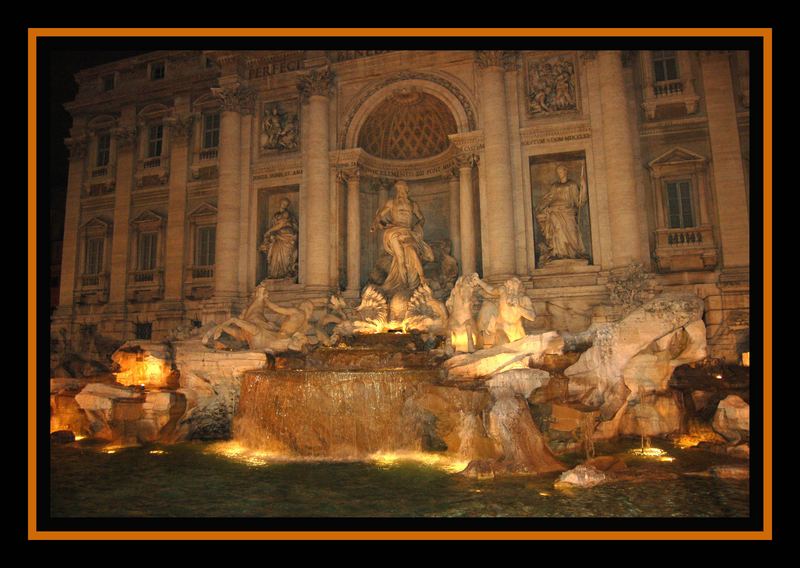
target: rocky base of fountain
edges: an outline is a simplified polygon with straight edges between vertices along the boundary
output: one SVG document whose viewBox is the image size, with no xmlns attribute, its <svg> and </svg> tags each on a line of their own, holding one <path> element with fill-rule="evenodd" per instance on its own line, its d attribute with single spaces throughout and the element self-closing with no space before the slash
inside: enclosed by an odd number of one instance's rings
<svg viewBox="0 0 800 568">
<path fill-rule="evenodd" d="M 470 464 L 463 474 L 481 478 L 503 474 L 551 472 L 566 469 L 555 456 L 571 452 L 592 455 L 594 441 L 629 436 L 645 438 L 670 437 L 683 447 L 713 447 L 732 457 L 749 456 L 749 368 L 707 360 L 701 304 L 697 298 L 663 296 L 631 312 L 619 322 L 593 327 L 580 334 L 548 332 L 450 358 L 440 338 L 414 333 L 380 333 L 350 336 L 312 350 L 271 355 L 260 351 L 211 350 L 195 338 L 164 345 L 126 345 L 119 362 L 133 366 L 127 376 L 144 377 L 147 382 L 128 386 L 113 382 L 114 375 L 51 380 L 51 430 L 104 439 L 118 445 L 192 439 L 234 439 L 248 447 L 302 458 L 363 459 L 375 454 L 398 452 L 429 452 Z"/>
</svg>

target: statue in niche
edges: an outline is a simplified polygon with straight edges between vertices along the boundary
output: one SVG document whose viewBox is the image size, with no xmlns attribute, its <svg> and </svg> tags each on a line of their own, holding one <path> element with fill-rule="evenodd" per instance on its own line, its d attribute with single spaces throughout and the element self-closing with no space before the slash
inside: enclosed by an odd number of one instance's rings
<svg viewBox="0 0 800 568">
<path fill-rule="evenodd" d="M 383 229 L 383 245 L 385 250 L 391 257 L 391 265 L 382 286 L 385 291 L 389 292 L 401 289 L 412 290 L 427 282 L 425 277 L 422 263 L 434 261 L 433 249 L 423 240 L 423 228 L 425 220 L 419 205 L 408 196 L 408 185 L 402 180 L 395 183 L 396 196 L 385 203 L 376 214 L 370 229 L 371 233 L 380 228 Z"/>
<path fill-rule="evenodd" d="M 473 278 L 474 283 L 483 290 L 486 299 L 482 304 L 478 318 L 478 327 L 481 333 L 484 347 L 514 342 L 526 336 L 521 319 L 534 321 L 536 316 L 531 300 L 522 291 L 522 283 L 516 276 L 509 279 L 502 285 L 496 287 L 485 283 L 476 274 Z"/>
<path fill-rule="evenodd" d="M 449 240 L 442 240 L 439 245 L 440 259 L 440 275 L 439 282 L 441 288 L 447 295 L 453 287 L 459 274 L 459 268 L 457 260 L 450 254 L 452 250 L 452 242 Z"/>
<path fill-rule="evenodd" d="M 204 345 L 217 349 L 231 348 L 221 340 L 223 332 L 238 342 L 246 344 L 249 349 L 277 353 L 291 350 L 302 351 L 310 342 L 307 332 L 311 329 L 309 322 L 314 307 L 311 301 L 303 301 L 297 308 L 280 306 L 270 301 L 266 284 L 262 282 L 255 289 L 252 300 L 239 317 L 231 318 L 209 330 L 201 340 Z M 268 320 L 266 316 L 270 311 L 286 317 L 279 326 Z"/>
<path fill-rule="evenodd" d="M 555 259 L 575 259 L 587 257 L 578 222 L 579 211 L 588 202 L 588 196 L 585 178 L 585 167 L 582 165 L 580 182 L 575 182 L 569 178 L 567 166 L 559 163 L 556 168 L 557 181 L 553 182 L 548 190 L 541 198 L 535 209 L 535 215 L 545 241 L 539 245 L 540 257 L 539 264 L 540 268 Z"/>
<path fill-rule="evenodd" d="M 297 275 L 298 267 L 298 224 L 296 219 L 289 209 L 290 202 L 288 198 L 283 198 L 280 202 L 279 209 L 272 217 L 271 225 L 265 233 L 259 249 L 267 255 L 267 279 L 278 279 L 293 278 Z"/>
<path fill-rule="evenodd" d="M 446 303 L 446 307 L 449 313 L 448 326 L 450 337 L 450 344 L 455 351 L 472 353 L 477 349 L 479 340 L 478 329 L 473 314 L 473 303 L 475 286 L 478 279 L 477 272 L 469 275 L 463 275 L 457 279 Z"/>
</svg>

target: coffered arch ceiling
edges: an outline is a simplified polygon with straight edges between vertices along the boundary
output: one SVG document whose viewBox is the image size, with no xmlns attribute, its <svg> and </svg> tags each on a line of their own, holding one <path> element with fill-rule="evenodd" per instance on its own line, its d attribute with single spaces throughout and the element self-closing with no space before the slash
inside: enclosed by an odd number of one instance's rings
<svg viewBox="0 0 800 568">
<path fill-rule="evenodd" d="M 456 121 L 446 104 L 437 97 L 414 88 L 401 88 L 395 90 L 372 110 L 359 131 L 358 146 L 371 155 L 385 159 L 398 160 L 410 160 L 428 158 L 442 153 L 450 146 L 448 135 L 457 132 Z"/>
</svg>

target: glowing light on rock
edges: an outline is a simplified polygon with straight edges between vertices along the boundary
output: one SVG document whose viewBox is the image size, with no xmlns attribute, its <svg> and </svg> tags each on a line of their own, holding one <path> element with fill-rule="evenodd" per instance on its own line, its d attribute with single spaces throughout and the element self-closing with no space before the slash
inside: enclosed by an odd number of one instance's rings
<svg viewBox="0 0 800 568">
<path fill-rule="evenodd" d="M 115 359 L 121 368 L 120 372 L 115 373 L 115 377 L 117 382 L 126 386 L 153 387 L 160 387 L 167 386 L 167 380 L 172 372 L 170 365 L 163 360 L 154 358 L 150 359 L 146 358 L 142 359 L 137 352 L 124 353 L 116 352 Z"/>
<path fill-rule="evenodd" d="M 750 353 L 748 352 L 743 352 L 741 356 L 741 362 L 742 366 L 749 367 L 750 365 Z"/>
<path fill-rule="evenodd" d="M 83 435 L 75 435 L 74 439 L 76 440 L 74 441 L 79 441 L 84 439 L 87 437 Z"/>
<path fill-rule="evenodd" d="M 718 374 L 714 376 L 716 377 L 715 378 L 720 380 L 723 379 L 723 375 L 719 374 Z"/>
<path fill-rule="evenodd" d="M 163 455 L 169 453 L 163 450 L 151 450 L 150 449 L 149 454 L 154 455 Z"/>
</svg>

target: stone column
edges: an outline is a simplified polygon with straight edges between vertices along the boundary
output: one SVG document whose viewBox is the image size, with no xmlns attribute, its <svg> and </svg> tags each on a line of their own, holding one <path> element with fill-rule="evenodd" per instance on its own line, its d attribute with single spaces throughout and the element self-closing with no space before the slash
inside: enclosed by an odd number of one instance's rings
<svg viewBox="0 0 800 568">
<path fill-rule="evenodd" d="M 253 238 L 255 234 L 255 226 L 251 227 L 251 211 L 257 208 L 257 204 L 251 203 L 250 179 L 252 132 L 255 98 L 254 93 L 250 93 L 240 101 L 241 126 L 240 131 L 241 140 L 240 153 L 240 201 L 241 205 L 240 234 L 239 291 L 244 296 L 248 296 L 255 283 L 249 281 L 248 277 L 250 265 L 254 263 L 256 256 L 260 254 L 257 250 L 257 245 Z"/>
<path fill-rule="evenodd" d="M 448 182 L 449 198 L 449 232 L 452 245 L 451 254 L 455 259 L 461 259 L 461 240 L 460 236 L 461 232 L 460 221 L 460 217 L 459 192 L 460 188 L 457 167 L 451 171 L 447 172 L 445 176 Z"/>
<path fill-rule="evenodd" d="M 635 261 L 641 261 L 641 242 L 639 221 L 642 211 L 637 194 L 636 178 L 634 168 L 631 118 L 628 109 L 621 55 L 620 51 L 601 51 L 597 55 L 602 116 L 601 118 L 606 165 L 610 217 L 608 221 L 610 224 L 612 244 L 612 267 L 623 267 Z"/>
<path fill-rule="evenodd" d="M 332 86 L 333 74 L 327 69 L 315 69 L 299 79 L 298 86 L 307 116 L 306 144 L 303 150 L 302 161 L 307 186 L 301 189 L 306 195 L 305 219 L 299 221 L 307 225 L 308 230 L 304 231 L 307 240 L 306 249 L 306 286 L 327 290 L 330 286 L 330 264 L 331 260 L 329 234 L 328 230 L 330 215 L 330 174 L 329 151 L 329 94 Z"/>
<path fill-rule="evenodd" d="M 126 289 L 128 274 L 128 260 L 130 245 L 129 241 L 131 229 L 130 224 L 131 195 L 133 180 L 133 174 L 136 145 L 136 129 L 131 126 L 124 126 L 115 130 L 117 155 L 113 235 L 111 254 L 109 300 L 109 304 L 118 304 L 117 308 L 125 305 L 126 299 Z M 123 109 L 123 118 L 122 123 L 133 124 L 133 118 L 134 108 Z"/>
<path fill-rule="evenodd" d="M 476 271 L 476 254 L 474 218 L 474 210 L 473 187 L 472 170 L 478 158 L 473 155 L 463 155 L 458 158 L 459 186 L 460 191 L 459 200 L 459 213 L 461 248 L 461 260 L 462 274 L 470 274 Z"/>
<path fill-rule="evenodd" d="M 239 285 L 241 201 L 241 103 L 248 95 L 238 84 L 234 83 L 224 87 L 211 89 L 214 95 L 220 99 L 222 104 L 220 127 L 218 194 L 218 206 L 214 278 L 215 282 L 215 298 L 219 300 L 233 300 L 239 295 Z"/>
<path fill-rule="evenodd" d="M 486 201 L 492 205 L 481 213 L 485 216 L 487 233 L 485 241 L 488 249 L 484 251 L 487 269 L 485 277 L 501 279 L 515 272 L 514 216 L 513 211 L 512 186 L 508 124 L 508 113 L 504 78 L 507 55 L 505 51 L 479 51 L 477 58 L 477 66 L 481 69 L 480 92 L 482 112 L 483 116 L 482 121 L 484 136 L 485 170 L 487 182 Z"/>
<path fill-rule="evenodd" d="M 360 270 L 361 262 L 360 249 L 361 245 L 360 238 L 361 233 L 360 212 L 360 174 L 358 170 L 348 172 L 344 175 L 347 186 L 347 257 L 347 290 L 351 292 L 360 290 Z"/>
<path fill-rule="evenodd" d="M 78 265 L 79 254 L 80 204 L 88 141 L 86 137 L 74 137 L 66 140 L 70 155 L 63 237 L 59 301 L 58 312 L 65 313 L 71 311 L 74 301 L 74 296 L 76 273 L 81 269 Z"/>
<path fill-rule="evenodd" d="M 185 246 L 187 186 L 189 147 L 189 140 L 193 125 L 193 116 L 185 115 L 174 119 L 170 126 L 171 133 L 168 214 L 166 233 L 165 268 L 165 302 L 180 302 L 183 295 Z"/>
<path fill-rule="evenodd" d="M 742 156 L 734 96 L 735 91 L 732 81 L 729 52 L 707 51 L 700 54 L 712 159 L 712 164 L 722 251 L 723 268 L 749 266 L 749 222 Z"/>
</svg>

